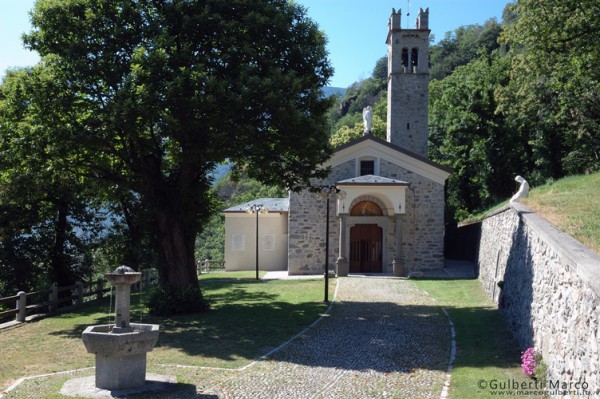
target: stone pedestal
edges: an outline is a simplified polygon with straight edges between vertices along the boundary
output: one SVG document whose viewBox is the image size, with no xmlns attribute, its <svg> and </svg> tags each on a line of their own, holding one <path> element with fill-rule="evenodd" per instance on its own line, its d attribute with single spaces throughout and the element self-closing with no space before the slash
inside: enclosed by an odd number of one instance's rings
<svg viewBox="0 0 600 399">
<path fill-rule="evenodd" d="M 394 259 L 392 264 L 393 270 L 393 275 L 397 277 L 400 277 L 405 275 L 405 270 L 403 262 L 400 260 Z"/>
<path fill-rule="evenodd" d="M 345 258 L 341 258 L 341 257 L 337 259 L 336 264 L 336 275 L 339 277 L 344 277 L 348 276 L 349 270 L 349 264 L 347 259 Z"/>
<path fill-rule="evenodd" d="M 110 390 L 131 388 L 144 385 L 146 374 L 146 353 L 120 357 L 119 358 L 97 355 L 95 363 L 96 367 L 96 371 L 95 384 L 97 388 Z"/>
<path fill-rule="evenodd" d="M 96 388 L 111 390 L 129 388 L 144 385 L 146 373 L 146 354 L 153 349 L 158 339 L 159 331 L 159 325 L 152 325 L 132 323 L 129 327 L 132 332 L 124 333 L 116 333 L 110 332 L 112 325 L 90 326 L 83 332 L 83 341 L 88 352 L 96 354 Z"/>
</svg>

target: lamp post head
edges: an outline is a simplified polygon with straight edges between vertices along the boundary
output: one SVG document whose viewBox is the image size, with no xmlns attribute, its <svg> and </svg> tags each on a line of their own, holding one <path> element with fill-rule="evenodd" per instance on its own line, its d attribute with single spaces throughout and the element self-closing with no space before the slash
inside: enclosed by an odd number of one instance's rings
<svg viewBox="0 0 600 399">
<path fill-rule="evenodd" d="M 269 212 L 269 209 L 265 206 L 262 204 L 253 204 L 247 208 L 246 211 L 246 212 L 250 214 L 259 213 L 263 214 Z"/>
</svg>

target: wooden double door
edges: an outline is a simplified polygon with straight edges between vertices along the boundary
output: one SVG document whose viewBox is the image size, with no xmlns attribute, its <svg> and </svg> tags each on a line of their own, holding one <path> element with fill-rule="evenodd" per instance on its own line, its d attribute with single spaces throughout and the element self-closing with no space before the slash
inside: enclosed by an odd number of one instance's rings
<svg viewBox="0 0 600 399">
<path fill-rule="evenodd" d="M 350 240 L 349 273 L 382 273 L 382 268 L 383 231 L 383 229 L 375 224 L 359 224 L 350 228 Z"/>
</svg>

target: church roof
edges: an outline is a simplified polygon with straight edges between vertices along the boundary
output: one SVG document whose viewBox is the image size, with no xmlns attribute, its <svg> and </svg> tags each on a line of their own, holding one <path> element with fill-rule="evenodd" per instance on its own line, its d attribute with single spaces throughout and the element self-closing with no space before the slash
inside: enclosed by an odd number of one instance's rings
<svg viewBox="0 0 600 399">
<path fill-rule="evenodd" d="M 337 185 L 389 185 L 404 186 L 408 186 L 410 183 L 404 181 L 393 179 L 388 178 L 380 176 L 370 175 L 365 175 L 353 178 L 344 180 L 337 182 Z"/>
<path fill-rule="evenodd" d="M 222 212 L 231 213 L 245 213 L 250 208 L 254 205 L 259 206 L 261 205 L 267 208 L 269 212 L 289 212 L 289 198 L 260 198 L 255 200 L 254 200 L 227 208 Z"/>
<path fill-rule="evenodd" d="M 434 182 L 445 185 L 447 179 L 453 170 L 450 168 L 437 163 L 430 160 L 425 157 L 407 150 L 395 144 L 380 139 L 371 134 L 367 134 L 361 137 L 336 148 L 332 156 L 325 164 L 325 166 L 334 167 L 341 165 L 349 161 L 356 161 L 356 159 L 368 159 L 366 158 L 385 160 Z"/>
<path fill-rule="evenodd" d="M 407 150 L 401 147 L 384 140 L 378 138 L 372 134 L 366 134 L 359 138 L 339 146 L 335 148 L 334 152 L 339 152 L 345 149 L 369 140 L 376 142 L 398 152 L 434 167 L 438 169 L 448 173 L 452 173 L 453 169 L 449 167 L 442 165 L 432 161 L 427 158 Z"/>
</svg>

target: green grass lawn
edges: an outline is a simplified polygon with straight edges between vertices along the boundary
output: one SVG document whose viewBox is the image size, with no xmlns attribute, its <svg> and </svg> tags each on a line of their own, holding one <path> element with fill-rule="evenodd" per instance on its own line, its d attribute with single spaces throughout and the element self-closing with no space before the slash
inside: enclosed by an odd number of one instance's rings
<svg viewBox="0 0 600 399">
<path fill-rule="evenodd" d="M 525 204 L 535 212 L 549 221 L 562 231 L 573 237 L 596 253 L 600 254 L 600 194 L 600 171 L 592 174 L 572 176 L 557 180 L 538 187 L 532 187 L 528 198 L 518 200 Z M 490 212 L 508 204 L 508 199 L 484 211 L 473 215 L 462 222 L 471 222 L 480 221 Z"/>
<path fill-rule="evenodd" d="M 529 384 L 534 382 L 522 373 L 520 365 L 520 350 L 517 343 L 507 329 L 504 320 L 495 306 L 488 298 L 478 280 L 417 280 L 413 282 L 421 289 L 429 293 L 448 313 L 455 326 L 457 350 L 457 355 L 451 374 L 451 397 L 455 399 L 479 399 L 496 397 L 488 386 L 512 381 Z M 544 396 L 527 395 L 527 397 L 539 398 Z"/>
<path fill-rule="evenodd" d="M 588 175 L 572 176 L 532 189 L 529 198 L 522 201 L 534 211 L 544 217 L 563 231 L 587 246 L 595 252 L 600 254 L 600 172 Z"/>
<path fill-rule="evenodd" d="M 148 354 L 148 362 L 229 368 L 235 368 L 245 365 L 282 343 L 309 325 L 325 311 L 327 305 L 323 303 L 324 280 L 285 280 L 255 281 L 253 273 L 239 272 L 212 273 L 200 276 L 200 283 L 205 296 L 212 303 L 212 311 L 205 313 L 163 318 L 146 317 L 141 311 L 140 294 L 132 294 L 131 321 L 160 324 L 161 331 L 157 347 Z M 108 323 L 109 298 L 99 302 L 87 304 L 73 312 L 43 319 L 0 331 L 0 391 L 21 377 L 94 366 L 94 356 L 86 352 L 81 339 L 81 333 L 89 325 Z M 330 293 L 335 288 L 335 278 L 330 283 Z M 149 292 L 141 292 L 144 297 Z"/>
</svg>

